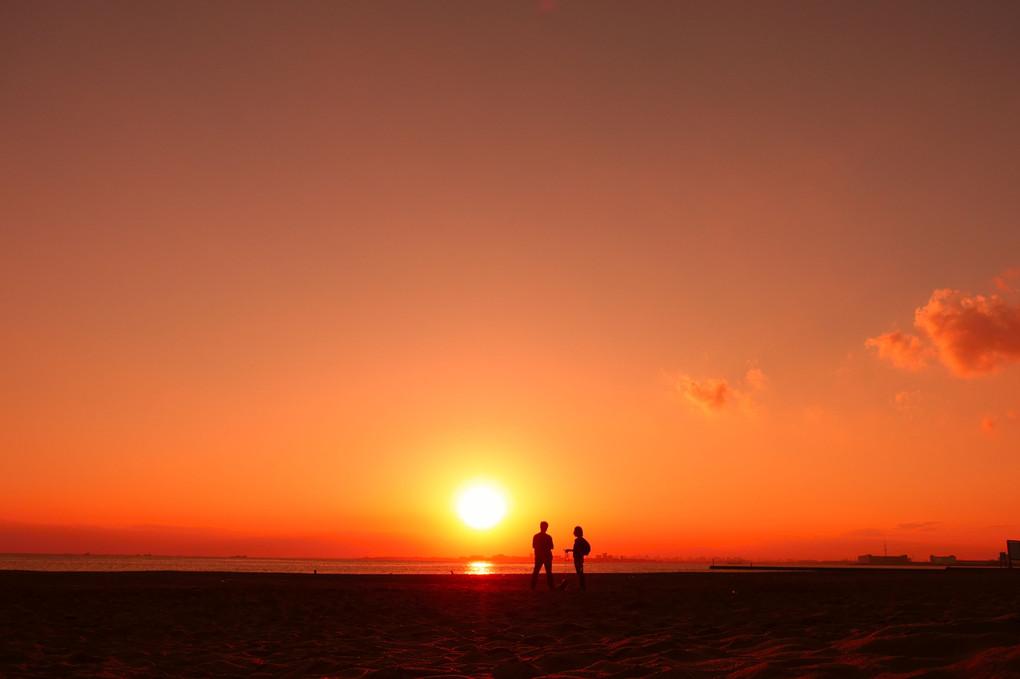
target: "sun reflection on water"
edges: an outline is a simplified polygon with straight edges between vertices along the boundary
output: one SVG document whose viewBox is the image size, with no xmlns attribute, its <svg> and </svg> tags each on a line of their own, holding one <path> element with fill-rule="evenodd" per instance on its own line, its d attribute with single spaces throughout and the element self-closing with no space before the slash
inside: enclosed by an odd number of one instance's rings
<svg viewBox="0 0 1020 679">
<path fill-rule="evenodd" d="M 481 561 L 472 561 L 467 564 L 466 574 L 475 575 L 485 575 L 492 574 L 494 571 L 492 563 Z"/>
</svg>

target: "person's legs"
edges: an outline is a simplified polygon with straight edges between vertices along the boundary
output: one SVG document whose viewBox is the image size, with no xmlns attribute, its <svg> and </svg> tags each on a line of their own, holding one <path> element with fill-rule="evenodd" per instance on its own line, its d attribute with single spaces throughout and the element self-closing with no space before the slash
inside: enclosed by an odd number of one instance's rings
<svg viewBox="0 0 1020 679">
<path fill-rule="evenodd" d="M 555 588 L 552 569 L 552 555 L 549 555 L 545 561 L 545 566 L 547 577 L 548 586 L 551 590 Z"/>
<path fill-rule="evenodd" d="M 585 578 L 583 568 L 583 560 L 574 559 L 575 569 L 578 577 L 579 585 L 582 590 L 585 589 Z"/>
<path fill-rule="evenodd" d="M 535 563 L 532 576 L 531 583 L 531 589 L 535 590 L 540 570 L 543 564 L 542 559 L 536 555 L 535 559 Z"/>
</svg>

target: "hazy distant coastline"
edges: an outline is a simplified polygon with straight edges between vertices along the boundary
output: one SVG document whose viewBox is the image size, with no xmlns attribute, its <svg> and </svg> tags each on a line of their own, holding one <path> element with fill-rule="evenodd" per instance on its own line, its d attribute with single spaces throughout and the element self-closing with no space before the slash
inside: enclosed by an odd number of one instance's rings
<svg viewBox="0 0 1020 679">
<path fill-rule="evenodd" d="M 286 573 L 303 573 L 369 575 L 440 575 L 444 574 L 503 575 L 530 573 L 534 562 L 526 557 L 515 556 L 440 558 L 366 557 L 347 559 L 270 558 L 238 556 L 222 557 L 137 555 L 52 554 L 0 554 L 0 571 L 81 572 L 113 572 L 146 571 Z M 641 573 L 706 572 L 713 569 L 788 569 L 793 568 L 838 569 L 908 568 L 921 570 L 944 569 L 946 564 L 926 562 L 909 562 L 897 564 L 865 564 L 858 561 L 815 561 L 795 560 L 754 562 L 742 559 L 647 559 L 618 557 L 611 559 L 594 559 L 589 563 L 591 573 Z M 996 561 L 958 562 L 957 567 L 996 567 Z M 554 570 L 568 573 L 572 567 L 561 556 L 554 563 Z"/>
</svg>

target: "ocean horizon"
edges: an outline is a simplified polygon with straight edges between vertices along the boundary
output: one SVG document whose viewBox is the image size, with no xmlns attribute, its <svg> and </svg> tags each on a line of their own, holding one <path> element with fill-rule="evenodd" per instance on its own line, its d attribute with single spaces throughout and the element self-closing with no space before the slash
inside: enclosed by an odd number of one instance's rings
<svg viewBox="0 0 1020 679">
<path fill-rule="evenodd" d="M 531 561 L 516 558 L 500 559 L 469 558 L 445 559 L 374 557 L 347 559 L 285 558 L 235 556 L 225 557 L 138 555 L 47 554 L 0 554 L 0 570 L 95 572 L 144 571 L 287 573 L 303 573 L 369 575 L 436 575 L 449 574 L 486 575 L 530 574 L 534 565 Z M 584 564 L 588 573 L 640 573 L 707 572 L 711 564 L 706 562 L 603 560 L 588 559 Z M 573 573 L 572 560 L 557 557 L 553 564 L 555 573 Z"/>
</svg>

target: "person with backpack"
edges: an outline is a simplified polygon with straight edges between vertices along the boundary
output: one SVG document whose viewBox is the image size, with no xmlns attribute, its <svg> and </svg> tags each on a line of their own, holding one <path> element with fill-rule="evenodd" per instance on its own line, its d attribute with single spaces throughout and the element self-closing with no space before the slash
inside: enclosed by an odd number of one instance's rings
<svg viewBox="0 0 1020 679">
<path fill-rule="evenodd" d="M 583 530 L 581 526 L 575 526 L 573 532 L 575 539 L 573 547 L 565 550 L 567 552 L 573 552 L 574 565 L 578 577 L 580 589 L 585 590 L 584 561 L 584 557 L 590 553 L 591 549 L 590 545 L 587 540 L 583 537 Z"/>
</svg>

